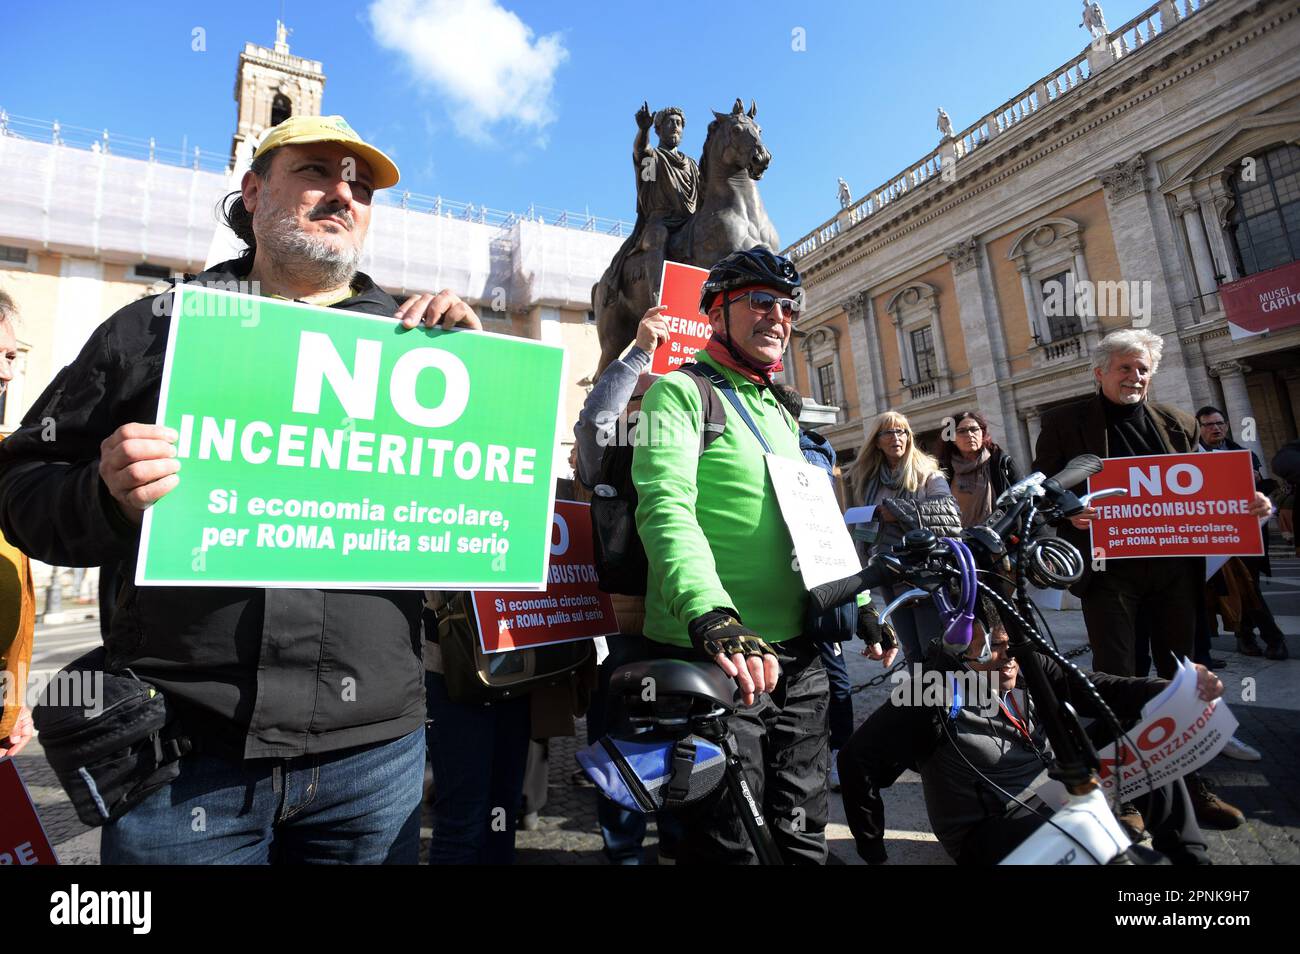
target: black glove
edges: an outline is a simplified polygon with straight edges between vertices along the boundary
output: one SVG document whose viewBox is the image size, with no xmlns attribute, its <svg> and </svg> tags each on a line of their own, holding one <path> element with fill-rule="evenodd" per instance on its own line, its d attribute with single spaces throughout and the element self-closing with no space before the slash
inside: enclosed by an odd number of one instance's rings
<svg viewBox="0 0 1300 954">
<path fill-rule="evenodd" d="M 868 646 L 878 642 L 885 651 L 899 646 L 896 633 L 891 623 L 882 624 L 878 613 L 873 605 L 869 603 L 858 607 L 857 634 Z"/>
<path fill-rule="evenodd" d="M 746 657 L 776 655 L 774 650 L 757 634 L 748 629 L 729 611 L 715 610 L 695 618 L 688 626 L 689 635 L 693 646 L 711 661 L 720 653 L 728 657 L 738 653 Z"/>
</svg>

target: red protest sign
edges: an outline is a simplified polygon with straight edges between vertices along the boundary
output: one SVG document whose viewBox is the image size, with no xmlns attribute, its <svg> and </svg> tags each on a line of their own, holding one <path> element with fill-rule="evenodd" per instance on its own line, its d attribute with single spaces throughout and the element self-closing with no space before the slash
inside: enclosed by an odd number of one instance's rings
<svg viewBox="0 0 1300 954">
<path fill-rule="evenodd" d="M 618 626 L 611 598 L 599 589 L 594 560 L 590 506 L 584 503 L 556 500 L 553 520 L 547 590 L 542 593 L 499 592 L 479 591 L 472 594 L 482 648 L 485 654 L 618 634 Z"/>
<path fill-rule="evenodd" d="M 658 302 L 668 309 L 660 315 L 668 325 L 669 339 L 655 350 L 650 370 L 652 374 L 661 375 L 680 367 L 693 359 L 695 352 L 703 348 L 712 334 L 707 318 L 699 313 L 701 289 L 709 273 L 706 269 L 665 261 L 663 270 Z"/>
<path fill-rule="evenodd" d="M 1093 555 L 1113 559 L 1144 557 L 1260 555 L 1263 551 L 1259 521 L 1247 511 L 1254 496 L 1254 474 L 1249 450 L 1118 458 L 1106 459 L 1102 471 L 1089 479 L 1089 491 L 1120 487 L 1128 491 L 1128 496 L 1107 498 L 1094 504 L 1101 517 L 1091 523 Z"/>
<path fill-rule="evenodd" d="M 13 865 L 57 865 L 58 861 L 13 758 L 0 758 L 0 866 Z"/>
</svg>

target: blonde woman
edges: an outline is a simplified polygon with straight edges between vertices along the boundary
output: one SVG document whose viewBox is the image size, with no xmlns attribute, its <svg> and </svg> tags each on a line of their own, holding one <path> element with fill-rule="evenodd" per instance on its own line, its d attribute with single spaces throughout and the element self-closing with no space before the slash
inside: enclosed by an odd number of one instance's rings
<svg viewBox="0 0 1300 954">
<path fill-rule="evenodd" d="M 907 530 L 924 525 L 940 535 L 957 536 L 961 530 L 961 520 L 955 499 L 936 459 L 915 446 L 912 430 L 905 416 L 889 410 L 879 415 L 872 424 L 868 441 L 847 474 L 855 498 L 860 505 L 876 507 L 871 522 L 856 525 L 854 535 L 864 560 L 899 543 Z M 933 607 L 927 603 L 896 613 L 892 619 L 909 664 L 919 662 L 930 639 L 939 634 L 939 618 Z M 888 587 L 885 596 L 890 600 L 898 594 Z"/>
</svg>

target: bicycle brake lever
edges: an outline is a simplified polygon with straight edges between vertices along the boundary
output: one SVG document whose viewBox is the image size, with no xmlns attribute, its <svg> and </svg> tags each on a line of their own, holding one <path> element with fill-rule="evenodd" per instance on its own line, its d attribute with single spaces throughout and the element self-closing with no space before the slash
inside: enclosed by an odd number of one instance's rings
<svg viewBox="0 0 1300 954">
<path fill-rule="evenodd" d="M 892 613 L 901 606 L 917 602 L 930 596 L 928 591 L 918 587 L 907 591 L 888 604 L 880 615 L 880 622 L 882 626 L 888 624 Z"/>
</svg>

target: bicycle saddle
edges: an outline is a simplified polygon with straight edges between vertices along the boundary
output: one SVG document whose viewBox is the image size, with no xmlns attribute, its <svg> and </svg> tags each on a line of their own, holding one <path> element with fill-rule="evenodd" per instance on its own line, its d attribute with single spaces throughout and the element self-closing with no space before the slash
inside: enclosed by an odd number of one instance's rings
<svg viewBox="0 0 1300 954">
<path fill-rule="evenodd" d="M 620 667 L 611 675 L 610 692 L 648 701 L 664 697 L 687 697 L 711 703 L 730 711 L 737 709 L 737 687 L 734 681 L 713 663 L 695 662 L 673 659 L 659 659 L 630 663 Z"/>
</svg>

